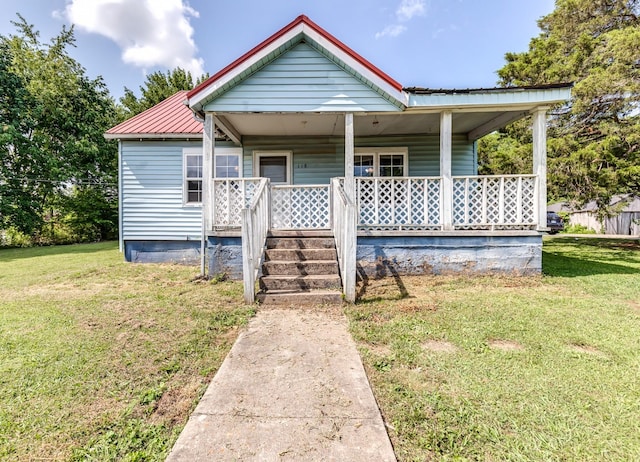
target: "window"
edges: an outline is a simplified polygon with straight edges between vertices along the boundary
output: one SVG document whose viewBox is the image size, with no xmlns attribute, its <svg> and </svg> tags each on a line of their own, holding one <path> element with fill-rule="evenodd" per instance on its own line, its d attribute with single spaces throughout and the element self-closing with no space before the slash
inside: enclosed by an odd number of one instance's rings
<svg viewBox="0 0 640 462">
<path fill-rule="evenodd" d="M 185 204 L 194 205 L 200 205 L 202 200 L 203 160 L 201 148 L 187 148 L 183 150 L 184 179 L 183 192 L 183 200 Z M 229 148 L 221 147 L 214 150 L 214 167 L 212 176 L 219 178 L 238 178 L 242 176 L 242 167 L 241 163 L 242 155 L 242 150 L 238 148 Z"/>
<path fill-rule="evenodd" d="M 201 150 L 186 151 L 185 149 L 184 158 L 184 202 L 194 204 L 202 202 L 202 179 L 203 173 L 202 154 Z"/>
<path fill-rule="evenodd" d="M 354 158 L 354 176 L 359 177 L 371 177 L 375 176 L 386 177 L 402 177 L 408 175 L 407 166 L 407 148 L 357 148 Z"/>
</svg>

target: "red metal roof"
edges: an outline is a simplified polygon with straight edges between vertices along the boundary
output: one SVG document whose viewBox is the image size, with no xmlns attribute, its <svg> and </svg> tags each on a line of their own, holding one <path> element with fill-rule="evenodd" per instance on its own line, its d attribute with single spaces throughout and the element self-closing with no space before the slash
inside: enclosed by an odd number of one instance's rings
<svg viewBox="0 0 640 462">
<path fill-rule="evenodd" d="M 402 85 L 396 81 L 336 38 L 316 24 L 304 15 L 300 15 L 292 22 L 252 49 L 230 64 L 190 91 L 186 96 L 190 99 L 197 94 L 247 60 L 286 34 L 299 25 L 303 24 L 309 27 L 322 36 L 346 54 L 357 61 L 378 77 L 399 91 L 402 91 Z"/>
<path fill-rule="evenodd" d="M 183 137 L 187 135 L 201 135 L 203 131 L 203 124 L 194 118 L 194 113 L 184 104 L 188 91 L 180 91 L 149 109 L 133 117 L 110 129 L 105 134 L 106 138 L 130 138 L 145 135 L 144 137 Z"/>
</svg>

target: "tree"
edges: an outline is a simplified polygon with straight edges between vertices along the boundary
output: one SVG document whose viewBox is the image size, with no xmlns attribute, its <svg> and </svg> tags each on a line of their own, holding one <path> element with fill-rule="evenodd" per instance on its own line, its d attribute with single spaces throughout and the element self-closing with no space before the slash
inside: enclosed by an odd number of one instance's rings
<svg viewBox="0 0 640 462">
<path fill-rule="evenodd" d="M 116 122 L 116 107 L 102 79 L 89 79 L 81 65 L 68 55 L 67 47 L 74 46 L 74 30 L 65 28 L 46 45 L 41 42 L 37 31 L 18 14 L 19 21 L 14 22 L 18 33 L 7 37 L 0 36 L 0 45 L 3 57 L 0 76 L 11 83 L 0 87 L 0 100 L 5 107 L 2 118 L 7 120 L 2 145 L 3 156 L 2 171 L 3 190 L 2 201 L 2 227 L 12 226 L 23 232 L 34 235 L 42 234 L 45 209 L 54 204 L 65 204 L 58 198 L 75 196 L 80 191 L 91 189 L 112 201 L 116 180 L 116 146 L 104 139 L 103 133 Z M 69 210 L 59 209 L 57 215 L 62 216 L 69 214 Z M 96 197 L 90 193 L 81 197 Z"/>
<path fill-rule="evenodd" d="M 640 193 L 640 0 L 556 0 L 556 9 L 538 22 L 542 34 L 531 40 L 528 51 L 521 53 L 506 53 L 506 66 L 499 70 L 500 84 L 504 86 L 535 85 L 563 82 L 575 82 L 570 105 L 553 109 L 549 130 L 548 155 L 549 199 L 567 199 L 578 204 L 596 199 L 604 210 L 612 194 L 620 193 Z M 510 159 L 519 155 L 519 146 L 529 146 L 530 136 L 522 123 L 515 124 L 499 134 L 493 144 L 501 144 L 495 155 L 487 153 L 487 143 L 480 146 L 485 170 L 494 170 L 500 157 Z"/>
<path fill-rule="evenodd" d="M 181 90 L 191 90 L 194 86 L 193 78 L 190 72 L 178 67 L 171 71 L 169 71 L 165 74 L 159 71 L 147 75 L 145 83 L 140 88 L 142 96 L 138 99 L 132 91 L 126 87 L 124 96 L 120 98 L 120 102 L 125 111 L 125 118 L 129 118 L 150 108 Z M 208 73 L 197 78 L 195 85 L 197 85 L 208 78 Z"/>
</svg>

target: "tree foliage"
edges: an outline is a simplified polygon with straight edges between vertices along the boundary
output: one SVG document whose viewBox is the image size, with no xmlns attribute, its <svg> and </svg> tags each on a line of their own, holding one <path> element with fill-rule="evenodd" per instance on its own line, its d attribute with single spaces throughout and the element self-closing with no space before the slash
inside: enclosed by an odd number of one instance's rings
<svg viewBox="0 0 640 462">
<path fill-rule="evenodd" d="M 101 219 L 111 222 L 108 235 L 117 227 L 117 201 L 113 200 L 117 174 L 115 145 L 106 141 L 102 135 L 116 120 L 116 107 L 102 79 L 88 79 L 83 67 L 68 54 L 68 47 L 74 46 L 74 30 L 65 28 L 47 44 L 41 42 L 37 31 L 19 15 L 15 23 L 17 34 L 0 37 L 0 110 L 2 162 L 0 166 L 0 229 L 10 227 L 31 235 L 40 235 L 47 229 L 44 225 L 45 219 L 54 215 L 64 217 L 73 212 L 64 206 L 85 196 L 90 206 L 99 196 L 110 205 Z M 90 222 L 83 226 L 96 226 L 99 235 L 105 230 L 104 223 Z M 50 214 L 51 207 L 56 204 L 56 214 Z"/>
<path fill-rule="evenodd" d="M 541 34 L 531 40 L 528 51 L 521 53 L 506 53 L 506 65 L 498 71 L 501 86 L 537 85 L 564 82 L 574 82 L 571 104 L 552 111 L 548 144 L 549 199 L 566 199 L 578 204 L 596 199 L 603 209 L 609 202 L 610 195 L 618 193 L 640 193 L 640 0 L 556 0 L 555 11 L 539 20 Z M 479 147 L 483 173 L 503 173 L 519 163 L 518 159 L 525 151 L 530 152 L 530 136 L 525 124 L 521 122 L 482 142 Z"/>
<path fill-rule="evenodd" d="M 181 90 L 190 90 L 194 87 L 208 78 L 208 74 L 200 76 L 196 79 L 195 84 L 192 76 L 190 72 L 179 67 L 166 73 L 159 71 L 148 74 L 143 85 L 139 87 L 142 96 L 138 98 L 133 91 L 125 87 L 124 92 L 124 96 L 120 98 L 120 102 L 124 110 L 124 117 L 129 118 L 150 108 Z"/>
</svg>

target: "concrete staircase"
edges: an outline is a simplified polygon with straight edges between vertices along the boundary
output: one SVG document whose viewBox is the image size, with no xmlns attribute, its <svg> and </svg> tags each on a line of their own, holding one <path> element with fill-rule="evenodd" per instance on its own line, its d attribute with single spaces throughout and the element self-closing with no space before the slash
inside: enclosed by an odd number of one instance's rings
<svg viewBox="0 0 640 462">
<path fill-rule="evenodd" d="M 342 303 L 341 281 L 334 240 L 330 234 L 319 234 L 311 235 L 307 234 L 303 236 L 276 236 L 268 237 L 260 281 L 260 291 L 257 296 L 258 301 L 265 305 L 336 305 Z"/>
</svg>

